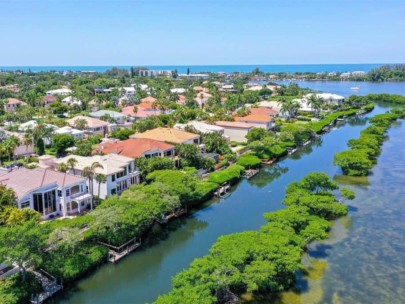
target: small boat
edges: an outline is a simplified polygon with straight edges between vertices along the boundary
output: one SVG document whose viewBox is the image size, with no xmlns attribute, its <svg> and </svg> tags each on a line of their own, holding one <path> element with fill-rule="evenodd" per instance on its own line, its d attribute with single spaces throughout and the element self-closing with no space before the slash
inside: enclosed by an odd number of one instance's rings
<svg viewBox="0 0 405 304">
<path fill-rule="evenodd" d="M 352 86 L 354 87 L 350 87 L 350 90 L 358 90 L 361 88 L 357 86 Z"/>
</svg>

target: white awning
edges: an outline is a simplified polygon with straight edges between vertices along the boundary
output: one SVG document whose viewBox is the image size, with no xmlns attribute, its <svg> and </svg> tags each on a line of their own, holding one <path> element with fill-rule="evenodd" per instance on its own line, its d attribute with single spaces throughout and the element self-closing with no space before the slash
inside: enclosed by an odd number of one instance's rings
<svg viewBox="0 0 405 304">
<path fill-rule="evenodd" d="M 72 198 L 71 201 L 81 201 L 86 200 L 91 198 L 91 194 L 86 194 L 76 197 Z"/>
</svg>

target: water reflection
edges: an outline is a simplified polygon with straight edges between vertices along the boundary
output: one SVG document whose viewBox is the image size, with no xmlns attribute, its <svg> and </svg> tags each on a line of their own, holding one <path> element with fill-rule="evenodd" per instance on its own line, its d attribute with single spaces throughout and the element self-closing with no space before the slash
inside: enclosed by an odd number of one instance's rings
<svg viewBox="0 0 405 304">
<path fill-rule="evenodd" d="M 264 166 L 256 177 L 251 179 L 248 181 L 250 185 L 258 187 L 260 189 L 266 186 L 277 179 L 282 175 L 288 172 L 288 167 L 283 166 L 279 164 L 275 164 L 271 166 Z"/>
<path fill-rule="evenodd" d="M 357 117 L 353 117 L 348 120 L 348 124 L 351 126 L 363 126 L 367 124 L 368 118 L 365 116 L 355 116 Z"/>
</svg>

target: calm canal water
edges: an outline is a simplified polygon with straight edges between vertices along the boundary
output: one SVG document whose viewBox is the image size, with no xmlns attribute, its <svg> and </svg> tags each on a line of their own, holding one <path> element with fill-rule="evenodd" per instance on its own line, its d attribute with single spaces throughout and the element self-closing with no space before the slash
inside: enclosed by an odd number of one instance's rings
<svg viewBox="0 0 405 304">
<path fill-rule="evenodd" d="M 388 109 L 377 106 L 374 111 L 363 118 L 355 118 L 345 125 L 327 134 L 318 142 L 304 148 L 296 154 L 280 162 L 275 166 L 262 170 L 258 176 L 248 181 L 244 180 L 234 189 L 230 197 L 222 201 L 212 200 L 202 208 L 186 218 L 173 222 L 158 243 L 135 253 L 115 265 L 109 264 L 105 265 L 51 301 L 53 303 L 150 303 L 160 294 L 168 292 L 171 287 L 170 280 L 172 276 L 188 266 L 193 259 L 205 255 L 218 237 L 225 234 L 249 230 L 257 230 L 264 222 L 262 213 L 283 208 L 281 202 L 284 196 L 285 187 L 291 182 L 298 180 L 313 171 L 323 171 L 335 177 L 339 172 L 338 168 L 333 166 L 333 157 L 336 152 L 346 149 L 347 140 L 358 136 L 361 130 L 367 126 L 366 118 L 386 111 Z M 306 276 L 300 275 L 296 290 L 291 293 L 285 293 L 280 298 L 280 303 L 330 303 L 341 299 L 343 303 L 400 303 L 405 301 L 405 292 L 399 284 L 404 281 L 405 250 L 403 246 L 404 225 L 400 220 L 405 216 L 400 206 L 405 196 L 405 163 L 405 143 L 401 142 L 405 134 L 405 128 L 401 125 L 390 131 L 391 140 L 385 143 L 383 152 L 368 185 L 362 179 L 362 184 L 354 187 L 358 197 L 351 203 L 352 207 L 349 216 L 336 224 L 332 238 L 325 243 L 312 245 L 313 249 L 305 259 L 308 265 L 315 265 L 317 261 L 322 261 L 319 273 Z M 405 88 L 401 93 L 405 95 Z M 308 295 L 310 301 L 305 300 Z"/>
</svg>

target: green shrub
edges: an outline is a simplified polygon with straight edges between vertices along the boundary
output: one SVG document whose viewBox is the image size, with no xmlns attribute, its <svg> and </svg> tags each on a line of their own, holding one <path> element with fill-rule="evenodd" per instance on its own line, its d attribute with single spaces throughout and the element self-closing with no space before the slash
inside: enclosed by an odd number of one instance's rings
<svg viewBox="0 0 405 304">
<path fill-rule="evenodd" d="M 86 243 L 82 243 L 76 250 L 74 253 L 68 252 L 62 248 L 55 250 L 47 251 L 47 257 L 44 261 L 43 268 L 50 273 L 67 281 L 72 281 L 88 273 L 92 269 L 106 260 L 108 251 L 107 247 L 104 246 Z"/>
<path fill-rule="evenodd" d="M 245 168 L 256 168 L 260 166 L 261 165 L 261 161 L 257 156 L 250 154 L 244 154 L 237 160 L 236 164 L 244 167 Z"/>
<path fill-rule="evenodd" d="M 208 177 L 208 180 L 219 185 L 224 183 L 226 182 L 230 182 L 231 184 L 235 183 L 240 179 L 241 173 L 244 169 L 245 168 L 239 165 L 235 164 L 234 164 L 223 170 L 216 172 L 210 173 Z"/>
</svg>

